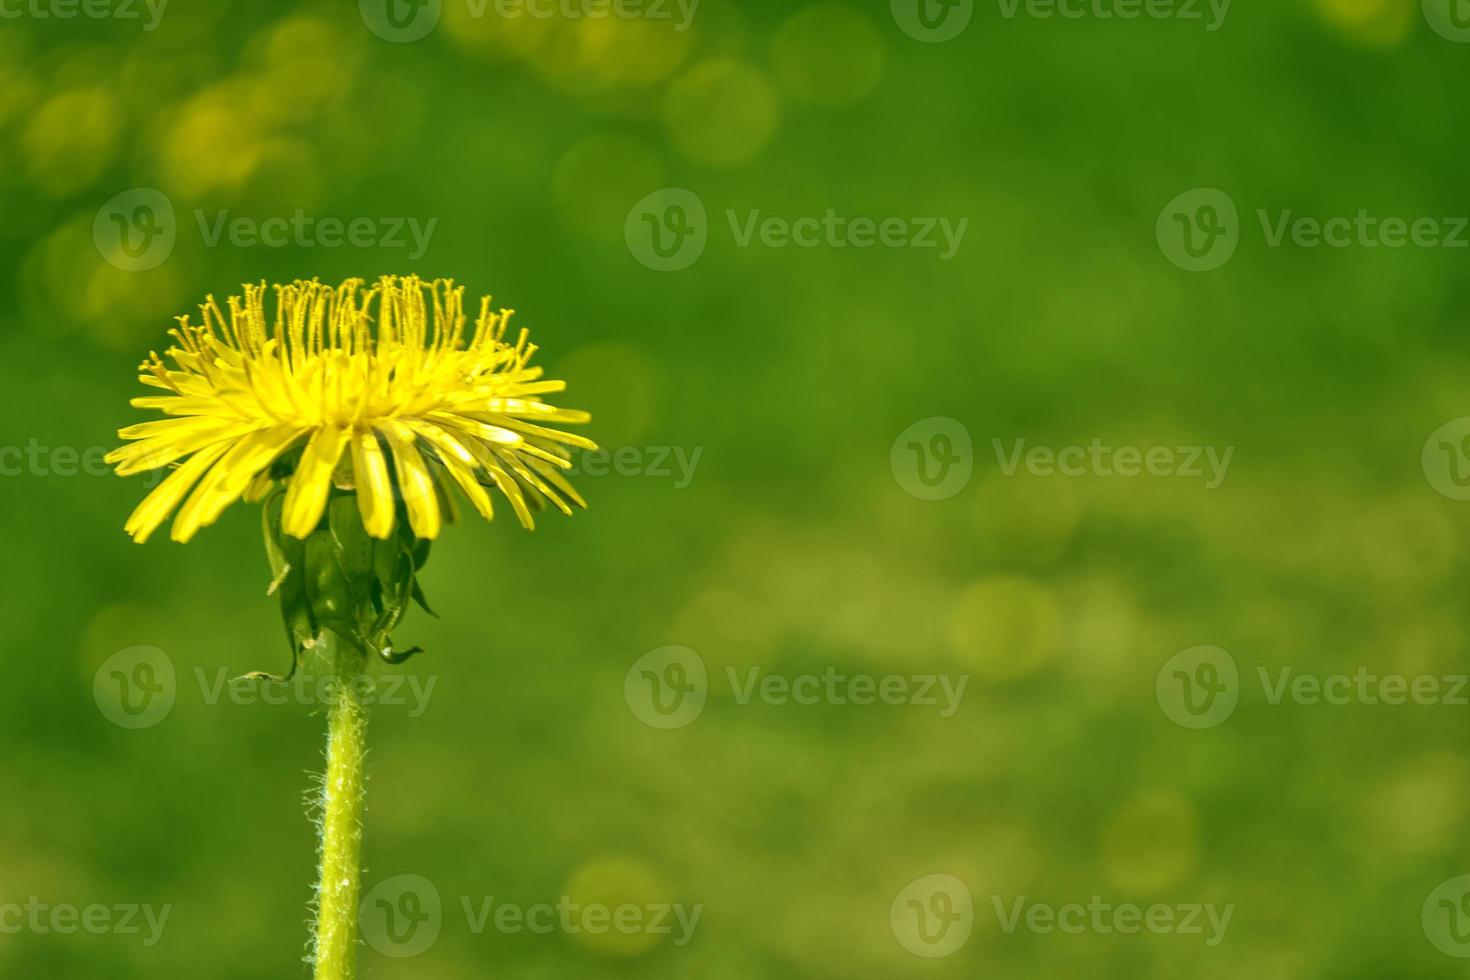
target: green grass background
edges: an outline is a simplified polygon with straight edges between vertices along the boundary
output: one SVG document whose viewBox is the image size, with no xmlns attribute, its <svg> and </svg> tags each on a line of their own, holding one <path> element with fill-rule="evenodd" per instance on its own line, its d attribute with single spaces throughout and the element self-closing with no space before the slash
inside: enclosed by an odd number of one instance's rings
<svg viewBox="0 0 1470 980">
<path fill-rule="evenodd" d="M 639 21 L 466 20 L 455 0 L 427 39 L 394 45 L 369 32 L 353 3 L 172 2 L 155 32 L 110 19 L 0 22 L 1 445 L 110 448 L 137 392 L 134 368 L 179 314 L 246 281 L 402 273 L 448 276 L 515 309 L 603 445 L 701 449 L 695 478 L 581 477 L 591 510 L 525 534 L 509 522 L 465 522 L 444 534 L 423 577 L 442 620 L 412 613 L 399 636 L 429 650 L 402 668 L 437 683 L 425 713 L 384 706 L 373 718 L 366 884 L 411 873 L 433 880 L 447 906 L 440 940 L 412 960 L 363 951 L 365 976 L 427 980 L 527 978 L 1458 977 L 1465 968 L 1425 939 L 1419 907 L 1438 882 L 1470 870 L 1466 707 L 1269 704 L 1251 682 L 1228 723 L 1200 733 L 1173 725 L 1155 703 L 1154 675 L 1174 652 L 1206 642 L 1229 649 L 1243 672 L 1464 672 L 1466 506 L 1436 494 L 1419 465 L 1428 433 L 1469 410 L 1465 251 L 1268 248 L 1254 213 L 1465 215 L 1464 85 L 1470 50 L 1431 31 L 1414 0 L 1237 2 L 1219 32 L 1195 22 L 1007 19 L 987 1 L 956 40 L 924 45 L 899 31 L 886 5 L 702 2 L 687 33 Z M 0 902 L 172 904 L 159 945 L 120 935 L 0 934 L 0 975 L 17 978 L 300 977 L 314 845 L 300 802 L 320 761 L 322 718 L 304 707 L 205 703 L 194 674 L 281 668 L 286 654 L 252 506 L 238 506 L 188 545 L 131 543 L 120 530 L 143 481 L 30 472 L 1 480 L 5 577 L 0 744 Z M 628 865 L 658 899 L 705 906 L 692 943 L 652 947 L 467 929 L 459 896 L 527 904 L 611 888 Z M 990 443 L 1118 444 L 1236 446 L 1228 480 L 1213 492 L 1188 479 L 1003 477 Z M 726 665 L 783 672 L 952 673 L 971 677 L 962 709 L 739 704 L 723 679 Z M 931 249 L 737 248 L 722 212 L 969 218 L 962 249 L 945 263 Z M 1004 934 L 990 897 L 1058 903 L 1234 903 L 1228 937 Z M 193 209 L 261 217 L 307 214 L 438 219 L 429 250 L 206 247 Z M 623 674 L 643 653 L 670 643 L 695 648 L 711 667 L 710 703 L 692 726 L 662 732 L 642 724 L 623 701 Z M 1176 194 L 1205 185 L 1230 192 L 1245 224 L 1238 254 L 1217 272 L 1187 274 L 1160 254 L 1154 220 Z M 623 220 L 637 199 L 664 185 L 693 189 L 710 209 L 709 248 L 684 272 L 647 270 L 624 247 Z M 946 959 L 915 958 L 889 932 L 889 903 L 915 877 L 956 874 L 976 897 L 975 934 Z M 157 269 L 130 274 L 105 263 L 90 234 L 99 207 L 138 185 L 163 190 L 180 215 L 177 247 Z M 92 698 L 93 673 L 118 649 L 158 646 L 178 669 L 178 703 L 164 723 L 138 732 L 111 725 Z M 900 431 L 932 415 L 960 419 L 976 444 L 973 480 L 952 499 L 916 500 L 894 478 L 888 453 Z"/>
</svg>

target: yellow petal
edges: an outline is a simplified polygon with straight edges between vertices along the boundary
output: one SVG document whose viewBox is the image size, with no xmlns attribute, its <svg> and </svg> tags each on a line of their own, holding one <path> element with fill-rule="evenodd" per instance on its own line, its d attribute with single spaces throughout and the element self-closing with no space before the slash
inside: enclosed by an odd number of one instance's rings
<svg viewBox="0 0 1470 980">
<path fill-rule="evenodd" d="M 180 416 L 148 421 L 128 426 L 118 430 L 118 437 L 125 440 L 131 440 L 166 436 L 175 437 L 203 428 L 216 428 L 235 424 L 237 420 L 203 416 Z"/>
<path fill-rule="evenodd" d="M 471 467 L 454 458 L 444 458 L 445 469 L 480 515 L 487 520 L 494 520 L 493 506 L 488 493 L 478 480 Z"/>
<path fill-rule="evenodd" d="M 256 503 L 264 499 L 271 489 L 274 482 L 271 478 L 269 469 L 265 469 L 252 478 L 244 493 L 243 498 L 247 503 Z"/>
<path fill-rule="evenodd" d="M 241 496 L 254 477 L 299 438 L 301 430 L 293 428 L 273 428 L 260 430 L 235 441 L 229 450 L 198 485 L 180 510 L 171 529 L 171 539 L 185 543 L 202 527 L 212 524 L 228 506 Z"/>
<path fill-rule="evenodd" d="M 424 439 L 438 450 L 441 460 L 451 456 L 472 467 L 476 465 L 475 458 L 458 439 L 443 428 L 430 422 L 406 420 L 405 424 L 409 426 L 415 434 Z"/>
<path fill-rule="evenodd" d="M 514 416 L 537 417 L 544 421 L 561 422 L 579 424 L 590 422 L 592 416 L 586 411 L 560 408 L 540 401 L 516 398 L 496 397 L 488 400 L 485 407 L 489 413 Z"/>
<path fill-rule="evenodd" d="M 349 434 L 347 430 L 332 425 L 318 429 L 313 435 L 291 477 L 282 510 L 281 527 L 284 532 L 298 538 L 305 538 L 316 528 L 324 511 L 331 484 L 332 473 L 345 447 Z"/>
<path fill-rule="evenodd" d="M 256 429 L 255 424 L 225 423 L 217 426 L 203 426 L 189 433 L 146 439 L 123 446 L 108 453 L 104 461 L 114 465 L 119 476 L 127 476 L 168 465 L 202 448 L 218 441 L 234 439 Z"/>
<path fill-rule="evenodd" d="M 474 435 L 486 441 L 502 445 L 519 446 L 524 440 L 521 435 L 503 427 L 492 425 L 465 416 L 442 412 L 431 412 L 429 418 L 438 423 Z"/>
<path fill-rule="evenodd" d="M 176 507 L 179 501 L 230 446 L 226 440 L 202 449 L 174 471 L 146 496 L 133 512 L 125 525 L 125 531 L 133 536 L 137 543 L 144 543 Z"/>
<path fill-rule="evenodd" d="M 586 437 L 517 420 L 487 416 L 501 426 L 524 434 L 538 437 L 551 442 L 560 443 L 588 450 L 594 451 L 599 448 L 594 441 Z"/>
<path fill-rule="evenodd" d="M 588 508 L 585 500 L 562 474 L 542 461 L 533 459 L 529 464 L 568 498 L 584 509 Z"/>
<path fill-rule="evenodd" d="M 440 450 L 440 458 L 449 474 L 481 516 L 488 520 L 493 520 L 493 506 L 490 496 L 475 474 L 474 469 L 480 464 L 477 458 L 466 446 L 466 442 L 472 443 L 476 440 L 467 438 L 463 440 L 434 423 L 411 421 L 407 423 L 413 430 Z"/>
<path fill-rule="evenodd" d="M 534 520 L 526 504 L 521 488 L 511 476 L 506 473 L 489 446 L 478 440 L 470 440 L 467 444 L 495 484 L 510 502 L 522 526 L 528 529 L 534 529 Z"/>
<path fill-rule="evenodd" d="M 381 447 L 374 431 L 356 435 L 352 440 L 353 461 L 359 508 L 365 528 L 372 537 L 387 539 L 394 525 L 395 509 L 391 482 Z"/>
<path fill-rule="evenodd" d="M 514 452 L 533 456 L 545 461 L 561 469 L 570 469 L 572 465 L 570 461 L 559 447 L 553 447 L 558 452 L 550 452 L 529 442 L 527 442 L 514 448 Z"/>
<path fill-rule="evenodd" d="M 496 453 L 511 469 L 515 473 L 567 516 L 572 514 L 571 508 L 544 482 L 533 472 L 513 452 L 496 450 Z"/>
<path fill-rule="evenodd" d="M 415 535 L 429 540 L 437 537 L 442 523 L 434 486 L 426 464 L 414 443 L 415 437 L 411 429 L 399 421 L 388 421 L 381 427 L 394 457 L 399 489 L 407 508 L 410 524 Z"/>
<path fill-rule="evenodd" d="M 157 409 L 171 416 L 199 416 L 218 417 L 228 408 L 219 397 L 183 397 L 171 395 L 160 396 L 136 397 L 130 400 L 130 405 L 136 408 Z M 229 421 L 239 421 L 232 417 Z"/>
</svg>

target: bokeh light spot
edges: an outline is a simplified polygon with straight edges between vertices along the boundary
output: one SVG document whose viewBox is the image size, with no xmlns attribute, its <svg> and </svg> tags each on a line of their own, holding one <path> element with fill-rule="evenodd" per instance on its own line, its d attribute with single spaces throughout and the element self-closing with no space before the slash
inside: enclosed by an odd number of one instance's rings
<svg viewBox="0 0 1470 980">
<path fill-rule="evenodd" d="M 1059 613 L 1057 600 L 1049 589 L 1030 579 L 1012 576 L 999 576 L 978 581 L 961 591 L 951 609 L 948 622 L 950 647 L 953 654 L 981 678 L 993 681 L 1007 681 L 1035 672 L 1050 660 L 1055 651 Z"/>
<path fill-rule="evenodd" d="M 552 192 L 559 216 L 566 226 L 594 240 L 610 242 L 622 240 L 625 220 L 630 204 L 662 183 L 662 167 L 655 152 L 640 141 L 628 137 L 604 134 L 587 137 L 571 147 L 557 164 L 552 176 Z"/>
<path fill-rule="evenodd" d="M 635 444 L 646 432 L 652 420 L 654 407 L 654 372 L 646 356 L 633 346 L 619 343 L 603 343 L 580 348 L 560 361 L 552 375 L 567 380 L 568 392 L 562 399 L 568 407 L 590 411 L 594 419 L 589 433 L 603 448 L 610 449 Z"/>
<path fill-rule="evenodd" d="M 1318 13 L 1331 25 L 1348 38 L 1362 45 L 1373 47 L 1389 47 L 1398 45 L 1406 39 L 1418 15 L 1419 0 L 1314 0 Z"/>
<path fill-rule="evenodd" d="M 794 14 L 781 26 L 771 45 L 772 62 L 777 79 L 798 98 L 820 105 L 836 106 L 853 102 L 866 96 L 876 87 L 883 71 L 886 54 L 882 37 L 868 15 L 855 7 L 832 2 L 808 7 Z"/>
<path fill-rule="evenodd" d="M 577 869 L 565 886 L 565 893 L 572 907 L 571 918 L 578 928 L 572 933 L 573 940 L 588 950 L 605 956 L 622 958 L 638 956 L 657 946 L 664 937 L 664 932 L 650 930 L 656 907 L 672 905 L 674 900 L 670 886 L 660 873 L 643 861 L 620 856 L 603 856 L 592 860 Z M 604 923 L 589 917 L 589 906 L 609 912 L 608 921 Z M 638 928 L 634 928 L 630 909 L 636 909 L 639 915 Z M 624 916 L 620 927 L 618 920 L 620 911 Z"/>
<path fill-rule="evenodd" d="M 1103 830 L 1101 845 L 1103 865 L 1109 882 L 1129 896 L 1155 895 L 1181 883 L 1196 870 L 1198 862 L 1198 818 L 1194 805 L 1173 791 L 1148 791 L 1135 796 L 1111 814 Z"/>
<path fill-rule="evenodd" d="M 664 106 L 664 118 L 670 140 L 683 156 L 698 162 L 723 166 L 739 165 L 752 159 L 767 145 L 776 130 L 778 118 L 778 100 L 772 85 L 764 73 L 746 63 L 730 58 L 718 58 L 701 63 L 679 78 L 669 90 Z"/>
<path fill-rule="evenodd" d="M 30 118 L 23 139 L 27 175 L 34 185 L 48 195 L 61 196 L 81 190 L 92 184 L 110 163 L 116 151 L 119 128 L 123 119 L 121 108 L 107 91 L 98 87 L 86 87 L 60 93 L 46 100 Z"/>
</svg>

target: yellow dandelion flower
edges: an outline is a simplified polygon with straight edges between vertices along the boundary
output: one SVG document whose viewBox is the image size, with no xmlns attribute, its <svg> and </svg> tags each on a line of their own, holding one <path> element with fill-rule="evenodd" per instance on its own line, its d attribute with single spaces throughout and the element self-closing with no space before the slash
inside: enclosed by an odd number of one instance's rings
<svg viewBox="0 0 1470 980">
<path fill-rule="evenodd" d="M 587 413 L 554 407 L 540 397 L 566 388 L 563 382 L 543 379 L 525 330 L 506 340 L 511 309 L 492 310 L 484 298 L 472 331 L 466 331 L 462 289 L 443 279 L 431 282 L 386 276 L 369 288 L 356 278 L 333 287 L 314 280 L 275 287 L 272 315 L 267 317 L 266 285 L 246 286 L 222 307 L 208 296 L 197 325 L 181 316 L 165 358 L 153 352 L 141 367 L 141 381 L 166 393 L 132 400 L 134 407 L 159 410 L 166 416 L 119 430 L 127 444 L 107 456 L 120 475 L 172 468 L 129 517 L 124 529 L 142 543 L 176 510 L 171 537 L 185 542 L 241 497 L 262 501 L 264 545 L 293 657 L 288 675 L 249 674 L 265 683 L 286 681 L 300 669 L 336 682 L 329 691 L 327 767 L 319 797 L 320 860 L 310 957 L 317 980 L 352 980 L 358 944 L 367 701 L 359 689 L 374 658 L 396 665 L 420 649 L 396 647 L 391 638 L 412 601 L 429 610 L 417 577 L 443 522 L 454 518 L 454 487 L 487 519 L 493 518 L 491 489 L 507 498 L 523 526 L 533 527 L 532 511 L 548 503 L 567 513 L 585 503 L 563 476 L 575 448 L 596 449 L 594 442 L 553 426 L 590 421 Z"/>
<path fill-rule="evenodd" d="M 121 476 L 170 466 L 173 471 L 137 506 L 124 529 L 141 543 L 177 509 L 170 536 L 185 542 L 242 496 L 258 501 L 276 485 L 285 487 L 279 529 L 302 540 L 321 524 L 333 489 L 355 493 L 363 529 L 385 541 L 405 516 L 415 538 L 432 540 L 453 513 L 452 484 L 486 520 L 493 518 L 492 487 L 507 498 L 522 525 L 533 528 L 532 510 L 547 502 L 565 513 L 585 503 L 560 472 L 570 466 L 570 448 L 596 449 L 593 441 L 549 426 L 590 421 L 587 413 L 551 406 L 540 396 L 564 390 L 565 382 L 543 379 L 525 329 L 506 340 L 512 309 L 492 310 L 484 297 L 472 332 L 466 334 L 462 286 L 410 277 L 384 277 L 371 287 L 354 278 L 334 287 L 315 281 L 276 286 L 273 316 L 267 316 L 266 284 L 243 286 L 244 297 L 228 297 L 228 317 L 211 295 L 201 307 L 201 323 L 181 317 L 166 359 L 153 352 L 140 368 L 140 381 L 168 394 L 132 399 L 133 407 L 160 410 L 166 417 L 122 428 L 118 435 L 129 442 L 106 457 Z"/>
</svg>

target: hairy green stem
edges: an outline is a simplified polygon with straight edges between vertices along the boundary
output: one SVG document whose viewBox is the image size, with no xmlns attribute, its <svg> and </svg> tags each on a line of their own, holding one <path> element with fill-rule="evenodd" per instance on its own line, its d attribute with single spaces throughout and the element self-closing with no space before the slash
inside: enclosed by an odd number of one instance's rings
<svg viewBox="0 0 1470 980">
<path fill-rule="evenodd" d="M 320 874 L 316 900 L 317 915 L 314 942 L 315 980 L 352 980 L 355 974 L 358 926 L 363 812 L 365 792 L 364 764 L 367 711 L 355 687 L 363 665 L 348 650 L 337 650 L 337 678 L 329 713 L 326 771 L 321 796 Z"/>
</svg>

